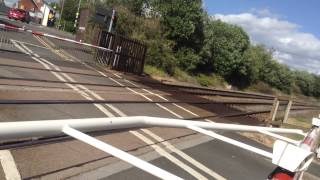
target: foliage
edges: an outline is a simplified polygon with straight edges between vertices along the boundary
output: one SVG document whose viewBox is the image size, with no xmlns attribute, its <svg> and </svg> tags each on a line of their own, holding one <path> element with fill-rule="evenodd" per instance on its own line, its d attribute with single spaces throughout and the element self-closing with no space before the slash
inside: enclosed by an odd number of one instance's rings
<svg viewBox="0 0 320 180">
<path fill-rule="evenodd" d="M 161 69 L 154 67 L 156 66 L 145 65 L 144 67 L 144 71 L 146 74 L 158 77 L 162 77 L 167 78 L 169 77 L 168 74 Z"/>
<path fill-rule="evenodd" d="M 286 65 L 280 64 L 274 60 L 270 60 L 263 63 L 263 67 L 260 72 L 260 79 L 273 87 L 274 87 L 287 93 L 290 93 L 293 83 L 294 79 L 294 75 Z"/>
<path fill-rule="evenodd" d="M 176 42 L 175 49 L 176 50 L 182 47 L 192 48 L 197 51 L 201 50 L 202 42 L 204 37 L 203 26 L 204 28 L 203 19 L 202 0 L 158 0 L 153 3 L 157 8 L 161 15 L 161 19 L 160 17 L 162 31 L 167 38 L 171 40 Z"/>
<path fill-rule="evenodd" d="M 307 96 L 309 96 L 314 95 L 315 86 L 314 88 L 315 82 L 315 76 L 311 74 L 304 71 L 296 71 L 294 72 L 295 76 L 295 83 L 303 94 Z"/>
<path fill-rule="evenodd" d="M 246 79 L 249 73 L 250 64 L 243 57 L 245 52 L 249 46 L 249 39 L 248 35 L 244 32 L 242 28 L 222 22 L 219 20 L 212 20 L 207 23 L 205 30 L 205 35 L 206 35 L 202 52 L 202 56 L 205 61 L 205 65 L 209 71 L 212 71 L 226 78 L 230 82 L 237 85 L 242 86 L 242 83 L 247 84 L 249 80 Z"/>
<path fill-rule="evenodd" d="M 102 1 L 95 1 L 96 6 L 107 8 L 114 8 L 117 12 L 117 25 L 113 32 L 142 41 L 147 44 L 148 48 L 146 56 L 146 67 L 155 67 L 172 76 L 188 81 L 191 79 L 190 75 L 195 77 L 198 83 L 204 86 L 224 86 L 225 81 L 241 89 L 249 87 L 262 91 L 271 93 L 275 92 L 274 88 L 286 93 L 290 93 L 296 91 L 303 93 L 304 95 L 320 97 L 320 81 L 320 77 L 306 72 L 290 70 L 287 66 L 279 63 L 274 59 L 272 52 L 262 45 L 254 45 L 250 43 L 249 35 L 241 28 L 215 19 L 207 14 L 203 9 L 201 0 L 106 0 Z M 75 12 L 75 0 L 66 1 L 65 8 L 68 9 L 63 18 L 67 21 L 73 22 Z M 152 14 L 144 14 L 148 11 L 152 11 Z M 154 71 L 150 68 L 146 68 L 146 71 Z"/>
<path fill-rule="evenodd" d="M 192 72 L 196 69 L 197 65 L 198 64 L 200 60 L 200 56 L 199 56 L 195 53 L 193 49 L 187 48 L 182 48 L 178 50 L 175 56 L 177 60 L 178 66 L 184 70 L 189 71 L 187 72 Z"/>
</svg>

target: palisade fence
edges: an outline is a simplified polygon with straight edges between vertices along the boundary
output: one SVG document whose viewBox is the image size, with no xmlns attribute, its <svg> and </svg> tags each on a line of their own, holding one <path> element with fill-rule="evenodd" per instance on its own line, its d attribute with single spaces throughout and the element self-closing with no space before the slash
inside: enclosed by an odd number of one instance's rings
<svg viewBox="0 0 320 180">
<path fill-rule="evenodd" d="M 116 70 L 126 72 L 137 74 L 139 75 L 143 73 L 144 64 L 147 48 L 145 44 L 136 40 L 132 39 L 112 33 L 104 31 L 102 31 L 99 36 L 98 45 L 105 48 L 112 50 L 108 51 L 96 50 L 95 58 L 99 63 L 107 65 Z"/>
</svg>

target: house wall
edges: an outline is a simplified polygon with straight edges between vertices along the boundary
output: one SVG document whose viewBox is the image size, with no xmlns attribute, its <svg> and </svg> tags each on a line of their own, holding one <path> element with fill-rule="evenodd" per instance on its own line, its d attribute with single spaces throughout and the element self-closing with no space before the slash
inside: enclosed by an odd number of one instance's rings
<svg viewBox="0 0 320 180">
<path fill-rule="evenodd" d="M 18 8 L 21 9 L 22 9 L 34 12 L 34 11 L 38 11 L 41 9 L 36 8 L 38 7 L 36 6 L 41 7 L 43 4 L 43 0 L 20 0 L 18 3 Z M 35 5 L 36 2 L 37 6 Z"/>
</svg>

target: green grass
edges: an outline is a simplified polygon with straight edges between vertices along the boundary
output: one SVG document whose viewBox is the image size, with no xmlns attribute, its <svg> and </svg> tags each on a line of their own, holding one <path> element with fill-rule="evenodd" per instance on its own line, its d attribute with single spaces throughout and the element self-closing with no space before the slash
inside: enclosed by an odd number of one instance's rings
<svg viewBox="0 0 320 180">
<path fill-rule="evenodd" d="M 186 82 L 196 84 L 198 84 L 196 79 L 192 76 L 187 73 L 188 72 L 183 71 L 178 68 L 176 68 L 174 72 L 174 73 L 173 77 L 177 80 L 182 82 Z"/>
<path fill-rule="evenodd" d="M 200 85 L 208 87 L 212 86 L 215 87 L 220 87 L 224 88 L 226 85 L 227 84 L 223 78 L 219 76 L 215 75 L 211 74 L 213 75 L 198 74 L 196 77 L 197 81 Z"/>
<path fill-rule="evenodd" d="M 199 85 L 207 87 L 214 87 L 225 88 L 227 84 L 227 82 L 221 77 L 213 74 L 209 75 L 201 74 L 195 75 L 191 75 L 184 71 L 178 68 L 175 68 L 173 75 L 171 76 L 163 70 L 159 68 L 153 66 L 147 65 L 145 65 L 144 70 L 145 73 L 156 79 L 162 79 L 164 78 L 170 80 L 168 79 L 173 79 L 180 82 L 184 82 L 196 85 Z"/>
<path fill-rule="evenodd" d="M 144 68 L 144 73 L 145 73 L 151 76 L 161 77 L 168 78 L 169 76 L 166 72 L 161 69 L 157 68 L 153 66 L 147 65 L 145 65 Z"/>
</svg>

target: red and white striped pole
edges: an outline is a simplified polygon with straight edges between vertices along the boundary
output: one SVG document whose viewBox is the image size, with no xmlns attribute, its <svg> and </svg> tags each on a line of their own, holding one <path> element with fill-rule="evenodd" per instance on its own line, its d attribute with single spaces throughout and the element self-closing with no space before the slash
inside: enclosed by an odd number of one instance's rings
<svg viewBox="0 0 320 180">
<path fill-rule="evenodd" d="M 4 24 L 0 24 L 0 28 L 4 29 L 9 30 L 21 31 L 30 33 L 37 36 L 42 36 L 51 38 L 59 40 L 64 41 L 70 42 L 76 44 L 90 47 L 100 49 L 100 50 L 112 52 L 112 50 L 107 48 L 91 44 L 87 43 L 79 42 L 75 40 L 61 37 L 45 33 L 37 31 L 32 31 L 32 30 L 19 27 L 12 26 Z"/>
<path fill-rule="evenodd" d="M 311 129 L 306 136 L 302 142 L 300 143 L 299 147 L 306 150 L 314 153 L 315 156 L 319 151 L 320 131 L 320 119 L 314 118 L 312 123 L 313 125 Z M 271 180 L 301 180 L 303 175 L 304 171 L 295 172 L 291 172 L 279 166 L 269 175 L 268 179 Z"/>
</svg>

